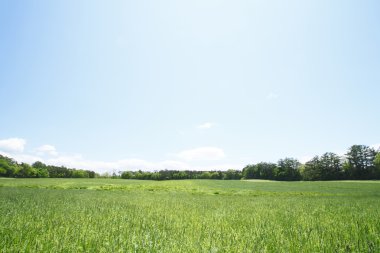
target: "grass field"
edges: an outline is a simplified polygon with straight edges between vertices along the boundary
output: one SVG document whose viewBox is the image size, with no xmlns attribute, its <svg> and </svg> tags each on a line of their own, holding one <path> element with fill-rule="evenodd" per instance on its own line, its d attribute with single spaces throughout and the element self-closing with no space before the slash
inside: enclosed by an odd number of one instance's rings
<svg viewBox="0 0 380 253">
<path fill-rule="evenodd" d="M 144 181 L 109 179 L 0 179 L 0 240 L 1 252 L 380 252 L 380 182 L 375 181 L 309 182 L 237 181 L 201 180 L 163 181 Z"/>
</svg>

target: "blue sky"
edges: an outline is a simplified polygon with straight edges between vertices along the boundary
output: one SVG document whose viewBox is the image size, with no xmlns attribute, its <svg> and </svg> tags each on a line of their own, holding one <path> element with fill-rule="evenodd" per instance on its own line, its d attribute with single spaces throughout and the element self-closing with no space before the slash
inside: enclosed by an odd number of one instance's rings
<svg viewBox="0 0 380 253">
<path fill-rule="evenodd" d="M 380 141 L 379 127 L 380 123 L 380 1 L 240 1 L 204 0 L 182 1 L 6 1 L 0 1 L 0 107 L 1 111 L 0 136 L 0 152 L 21 161 L 31 162 L 41 160 L 48 163 L 90 169 L 98 171 L 136 169 L 241 169 L 245 164 L 263 161 L 274 161 L 286 157 L 294 157 L 303 161 L 312 156 L 328 151 L 343 153 L 352 144 L 377 145 Z"/>
</svg>

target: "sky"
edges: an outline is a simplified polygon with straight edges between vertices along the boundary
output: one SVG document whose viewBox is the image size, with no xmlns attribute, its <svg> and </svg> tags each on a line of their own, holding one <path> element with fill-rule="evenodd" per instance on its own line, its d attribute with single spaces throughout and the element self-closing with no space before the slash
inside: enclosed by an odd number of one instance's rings
<svg viewBox="0 0 380 253">
<path fill-rule="evenodd" d="M 50 164 L 93 170 L 100 172 L 120 170 L 201 169 L 242 169 L 245 165 L 263 161 L 273 162 L 286 157 L 294 157 L 304 162 L 314 156 L 329 152 L 344 154 L 351 145 L 359 144 L 380 146 L 380 2 L 376 0 L 357 1 L 337 0 L 244 1 L 202 0 L 183 1 L 173 0 L 153 1 L 39 0 L 33 1 L 5 0 L 0 2 L 0 152 L 19 161 L 31 163 L 37 160 Z"/>
</svg>

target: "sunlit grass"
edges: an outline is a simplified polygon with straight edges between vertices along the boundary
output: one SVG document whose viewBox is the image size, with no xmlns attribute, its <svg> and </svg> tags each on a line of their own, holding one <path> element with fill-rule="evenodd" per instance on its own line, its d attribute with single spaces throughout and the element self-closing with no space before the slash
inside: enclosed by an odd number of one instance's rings
<svg viewBox="0 0 380 253">
<path fill-rule="evenodd" d="M 213 252 L 380 252 L 380 182 L 366 182 L 276 182 L 222 181 L 217 180 L 149 181 L 100 179 L 18 179 L 12 180 L 0 179 L 0 243 L 2 252 Z"/>
</svg>

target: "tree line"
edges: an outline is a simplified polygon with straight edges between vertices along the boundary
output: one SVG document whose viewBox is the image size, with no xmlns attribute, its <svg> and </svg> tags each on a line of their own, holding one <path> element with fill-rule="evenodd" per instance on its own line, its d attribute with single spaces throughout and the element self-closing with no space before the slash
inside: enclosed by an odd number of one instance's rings
<svg viewBox="0 0 380 253">
<path fill-rule="evenodd" d="M 247 179 L 259 179 L 282 180 L 290 181 L 301 180 L 309 181 L 320 180 L 361 180 L 380 179 L 380 152 L 368 146 L 362 145 L 352 145 L 344 156 L 339 156 L 333 152 L 328 152 L 320 156 L 316 156 L 304 164 L 301 164 L 297 159 L 287 158 L 279 160 L 277 164 L 263 162 L 256 164 L 246 166 L 243 170 L 242 176 Z"/>
<path fill-rule="evenodd" d="M 236 179 L 237 180 L 242 178 L 242 171 L 230 169 L 226 171 L 200 171 L 188 170 L 184 171 L 174 170 L 162 170 L 153 172 L 145 171 L 127 171 L 121 172 L 120 177 L 124 179 L 128 179 L 151 180 L 170 180 L 193 179 L 213 179 L 228 180 L 232 180 Z"/>
<path fill-rule="evenodd" d="M 350 147 L 345 155 L 341 156 L 331 152 L 328 152 L 320 156 L 315 156 L 309 161 L 303 164 L 294 158 L 288 158 L 280 159 L 277 163 L 263 162 L 248 165 L 241 170 L 213 171 L 191 171 L 163 170 L 154 172 L 134 171 L 127 171 L 121 172 L 121 178 L 128 179 L 153 180 L 167 180 L 190 179 L 222 179 L 226 180 L 243 179 L 263 179 L 283 181 L 296 181 L 303 180 L 307 181 L 326 180 L 361 180 L 380 179 L 380 152 L 368 146 L 362 145 L 354 145 Z"/>
<path fill-rule="evenodd" d="M 31 165 L 24 163 L 18 163 L 14 160 L 5 156 L 0 155 L 0 177 L 30 178 L 95 178 L 96 174 L 94 171 L 77 169 L 68 168 L 64 166 L 59 166 L 47 165 L 39 161 L 36 162 Z"/>
<path fill-rule="evenodd" d="M 284 181 L 294 181 L 303 180 L 307 181 L 322 180 L 361 180 L 380 179 L 380 151 L 365 145 L 354 145 L 350 147 L 345 155 L 341 156 L 331 152 L 328 152 L 320 156 L 315 156 L 309 161 L 303 164 L 294 158 L 288 158 L 280 159 L 277 163 L 263 162 L 248 165 L 241 170 L 232 169 L 225 171 L 218 170 L 212 171 L 196 171 L 190 170 L 182 171 L 178 170 L 142 171 L 121 171 L 117 174 L 114 172 L 111 176 L 107 173 L 103 175 L 99 175 L 93 171 L 87 170 L 70 169 L 63 166 L 58 166 L 46 165 L 41 162 L 36 162 L 31 165 L 24 163 L 20 164 L 10 158 L 0 155 L 0 176 L 5 177 L 20 177 L 29 178 L 38 177 L 65 178 L 88 178 L 103 177 L 144 180 L 170 180 L 193 179 L 211 179 L 228 180 L 251 179 L 264 179 Z"/>
</svg>

